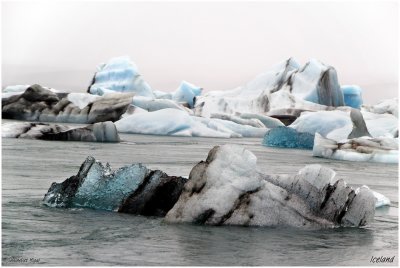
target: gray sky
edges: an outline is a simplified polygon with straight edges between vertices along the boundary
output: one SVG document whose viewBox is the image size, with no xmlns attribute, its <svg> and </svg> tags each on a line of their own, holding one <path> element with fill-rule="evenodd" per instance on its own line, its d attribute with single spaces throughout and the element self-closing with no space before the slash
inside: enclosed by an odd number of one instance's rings
<svg viewBox="0 0 400 268">
<path fill-rule="evenodd" d="M 110 57 L 128 55 L 136 64 L 144 78 L 154 89 L 170 91 L 176 88 L 183 79 L 209 90 L 230 89 L 239 86 L 275 64 L 292 56 L 302 65 L 312 57 L 335 67 L 341 84 L 358 84 L 364 88 L 364 102 L 375 103 L 381 99 L 398 96 L 398 5 L 396 1 L 318 2 L 167 2 L 58 2 L 31 2 L 2 2 L 2 86 L 17 84 L 30 84 L 37 83 L 46 86 L 80 92 L 86 90 L 98 63 L 107 61 Z"/>
</svg>

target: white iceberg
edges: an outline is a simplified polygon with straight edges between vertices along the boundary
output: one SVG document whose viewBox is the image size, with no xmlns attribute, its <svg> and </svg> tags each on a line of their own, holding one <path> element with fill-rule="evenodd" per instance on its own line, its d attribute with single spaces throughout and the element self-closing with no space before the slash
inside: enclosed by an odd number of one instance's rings
<svg viewBox="0 0 400 268">
<path fill-rule="evenodd" d="M 132 92 L 138 96 L 142 96 L 154 98 L 153 92 L 150 86 L 144 80 L 140 74 L 136 65 L 131 61 L 129 57 L 117 57 L 109 60 L 106 64 L 102 64 L 98 66 L 98 71 L 95 73 L 92 84 L 89 88 L 89 92 L 92 94 L 102 95 L 111 91 L 122 92 Z"/>
<path fill-rule="evenodd" d="M 388 113 L 393 115 L 398 118 L 398 98 L 394 98 L 392 99 L 383 100 L 377 104 L 373 105 L 364 105 L 362 106 L 362 110 L 363 110 L 378 114 L 383 114 Z"/>
<path fill-rule="evenodd" d="M 313 156 L 347 161 L 363 161 L 387 163 L 398 163 L 398 139 L 381 137 L 382 138 L 376 138 L 364 137 L 347 140 L 340 142 L 331 139 L 325 138 L 317 133 L 315 135 L 313 150 Z"/>
<path fill-rule="evenodd" d="M 350 115 L 350 111 L 335 110 L 331 111 L 303 112 L 300 117 L 289 126 L 300 132 L 304 132 L 312 134 L 318 133 L 330 139 L 340 141 L 348 138 L 349 134 L 352 132 L 353 126 Z M 365 121 L 368 130 L 372 137 L 389 137 L 394 138 L 397 134 L 398 126 L 397 122 L 398 120 L 395 116 L 388 114 L 376 114 L 364 111 L 362 111 L 362 115 Z"/>
<path fill-rule="evenodd" d="M 389 206 L 391 204 L 390 199 L 385 196 L 384 195 L 379 193 L 375 191 L 372 191 L 373 194 L 376 200 L 375 207 L 378 208 L 385 206 Z"/>
<path fill-rule="evenodd" d="M 310 110 L 326 110 L 330 106 L 343 106 L 344 104 L 342 92 L 338 83 L 335 68 L 327 66 L 315 60 L 311 60 L 302 69 L 296 61 L 291 58 L 286 61 L 277 65 L 267 72 L 261 74 L 243 86 L 232 90 L 224 91 L 212 91 L 196 98 L 195 109 L 195 114 L 208 117 L 213 113 L 226 113 L 230 114 L 241 113 L 247 113 L 266 114 L 275 109 L 285 109 L 292 108 Z"/>
<path fill-rule="evenodd" d="M 268 129 L 264 128 L 258 128 L 246 125 L 241 125 L 230 121 L 218 119 L 212 119 L 190 116 L 187 112 L 176 109 L 167 108 L 165 109 L 152 112 L 128 115 L 117 121 L 115 124 L 119 132 L 161 135 L 186 136 L 220 137 L 224 138 L 237 137 L 262 137 Z"/>
</svg>

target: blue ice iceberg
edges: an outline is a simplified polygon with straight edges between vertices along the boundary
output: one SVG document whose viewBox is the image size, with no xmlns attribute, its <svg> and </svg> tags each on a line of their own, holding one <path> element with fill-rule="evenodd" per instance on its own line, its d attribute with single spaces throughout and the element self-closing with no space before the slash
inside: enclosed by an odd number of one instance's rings
<svg viewBox="0 0 400 268">
<path fill-rule="evenodd" d="M 200 96 L 202 91 L 202 88 L 196 86 L 185 81 L 182 81 L 179 87 L 174 93 L 171 98 L 175 101 L 188 103 L 189 107 L 192 108 L 194 107 L 194 100 L 196 96 Z"/>
<path fill-rule="evenodd" d="M 356 109 L 360 109 L 361 105 L 363 104 L 362 95 L 362 90 L 359 86 L 355 85 L 344 85 L 340 87 L 343 93 L 345 105 Z"/>
<path fill-rule="evenodd" d="M 314 141 L 314 135 L 309 133 L 303 133 L 296 130 L 290 127 L 281 126 L 269 130 L 265 135 L 262 144 L 271 147 L 295 148 L 308 149 L 312 149 Z"/>
<path fill-rule="evenodd" d="M 117 57 L 111 59 L 108 63 L 98 66 L 99 71 L 95 75 L 93 80 L 93 84 L 89 87 L 89 92 L 93 94 L 102 95 L 106 93 L 113 92 L 134 92 L 137 96 L 154 97 L 151 87 L 143 79 L 139 73 L 136 65 L 131 61 L 129 57 Z"/>
<path fill-rule="evenodd" d="M 44 203 L 49 206 L 54 207 L 82 207 L 136 214 L 154 216 L 164 216 L 177 200 L 186 181 L 183 177 L 169 176 L 165 173 L 159 170 L 150 170 L 140 163 L 123 167 L 113 172 L 108 164 L 104 165 L 93 158 L 89 156 L 81 166 L 77 175 L 71 177 L 60 183 L 53 183 L 44 198 Z"/>
</svg>

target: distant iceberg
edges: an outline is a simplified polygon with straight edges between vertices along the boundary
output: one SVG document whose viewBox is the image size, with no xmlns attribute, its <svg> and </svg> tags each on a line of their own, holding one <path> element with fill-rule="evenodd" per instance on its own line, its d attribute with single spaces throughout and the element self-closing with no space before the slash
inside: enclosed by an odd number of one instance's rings
<svg viewBox="0 0 400 268">
<path fill-rule="evenodd" d="M 316 133 L 315 136 L 313 151 L 313 156 L 348 161 L 363 161 L 387 163 L 398 163 L 398 138 L 376 138 L 362 137 L 339 142 L 324 137 Z"/>
<path fill-rule="evenodd" d="M 342 93 L 343 91 L 344 101 L 345 105 L 356 109 L 360 109 L 361 105 L 363 104 L 362 95 L 362 90 L 359 86 L 353 85 L 342 85 L 341 87 Z"/>
<path fill-rule="evenodd" d="M 302 67 L 293 59 L 291 58 L 286 61 L 277 65 L 270 70 L 261 74 L 243 86 L 232 90 L 222 91 L 213 91 L 200 96 L 196 99 L 195 110 L 195 114 L 208 117 L 213 113 L 224 113 L 233 114 L 237 112 L 244 113 L 268 114 L 275 109 L 287 109 L 292 108 L 317 111 L 318 110 L 326 110 L 329 105 L 335 107 L 344 105 L 343 94 L 338 83 L 336 71 L 333 67 L 327 66 L 316 60 L 312 60 Z"/>
<path fill-rule="evenodd" d="M 220 137 L 222 138 L 239 137 L 260 137 L 264 136 L 267 130 L 265 127 L 258 128 L 247 125 L 238 124 L 227 120 L 202 118 L 194 116 L 190 116 L 187 112 L 176 109 L 167 108 L 161 110 L 145 113 L 129 115 L 119 120 L 115 124 L 119 132 L 145 134 L 163 135 L 184 136 Z"/>
<path fill-rule="evenodd" d="M 144 80 L 140 74 L 136 65 L 131 61 L 129 57 L 117 57 L 109 60 L 106 64 L 102 64 L 98 66 L 98 71 L 94 74 L 93 82 L 90 86 L 88 91 L 92 94 L 103 95 L 108 92 L 112 91 L 123 92 L 132 92 L 136 95 L 154 98 L 154 95 L 150 86 Z"/>
</svg>

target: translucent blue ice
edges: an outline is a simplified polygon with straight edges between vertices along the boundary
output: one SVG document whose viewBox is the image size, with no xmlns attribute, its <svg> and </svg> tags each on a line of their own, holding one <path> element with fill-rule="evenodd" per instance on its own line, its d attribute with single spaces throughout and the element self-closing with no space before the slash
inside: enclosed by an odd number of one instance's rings
<svg viewBox="0 0 400 268">
<path fill-rule="evenodd" d="M 340 87 L 342 91 L 344 96 L 344 101 L 346 106 L 349 106 L 353 108 L 360 109 L 360 108 L 363 103 L 362 96 L 362 90 L 359 86 L 353 85 L 345 85 Z"/>
<path fill-rule="evenodd" d="M 264 137 L 262 144 L 269 147 L 277 147 L 292 148 L 311 149 L 313 148 L 314 140 L 314 135 L 309 133 L 305 133 L 299 132 L 292 128 L 284 126 L 280 126 L 269 130 Z"/>
<path fill-rule="evenodd" d="M 141 164 L 135 164 L 118 169 L 114 172 L 112 172 L 108 165 L 104 167 L 101 163 L 95 162 L 91 167 L 81 186 L 79 188 L 72 201 L 74 206 L 106 210 L 115 210 L 120 206 L 122 201 L 129 196 L 130 193 L 134 192 L 143 181 L 144 178 L 148 175 L 149 171 L 146 167 Z"/>
</svg>

